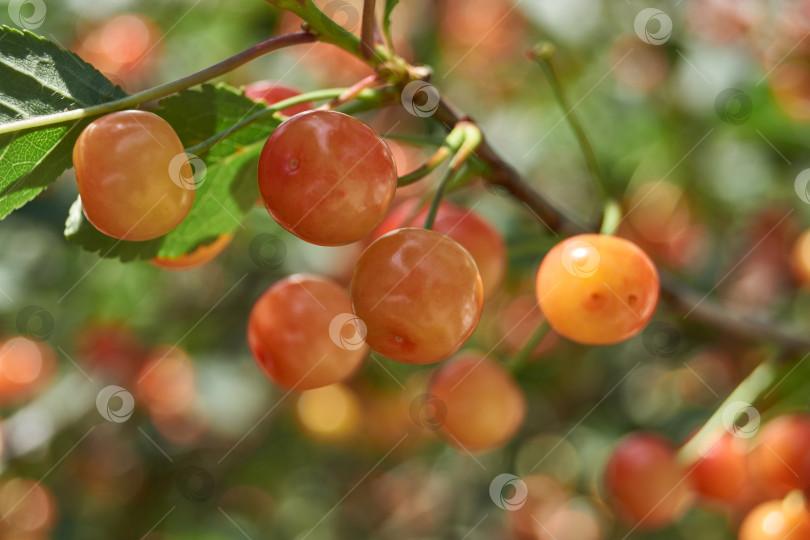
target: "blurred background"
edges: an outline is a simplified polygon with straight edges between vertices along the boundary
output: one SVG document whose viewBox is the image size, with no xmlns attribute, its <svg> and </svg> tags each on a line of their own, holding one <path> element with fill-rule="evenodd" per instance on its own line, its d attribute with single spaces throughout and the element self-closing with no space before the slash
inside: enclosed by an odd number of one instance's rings
<svg viewBox="0 0 810 540">
<path fill-rule="evenodd" d="M 410 366 L 372 357 L 349 382 L 303 393 L 280 391 L 262 376 L 246 347 L 245 328 L 250 307 L 263 290 L 282 277 L 297 272 L 319 273 L 347 284 L 360 247 L 322 248 L 306 244 L 278 227 L 261 206 L 251 212 L 221 256 L 199 269 L 173 273 L 143 262 L 123 263 L 79 250 L 61 236 L 68 208 L 77 195 L 71 172 L 0 226 L 0 539 L 143 539 L 155 540 L 257 538 L 336 539 L 638 539 L 734 538 L 740 510 L 707 503 L 696 507 L 671 529 L 644 533 L 618 524 L 601 491 L 602 470 L 616 440 L 632 430 L 653 430 L 680 444 L 705 421 L 740 380 L 763 358 L 763 351 L 696 323 L 662 303 L 648 331 L 621 345 L 589 349 L 550 335 L 534 353 L 518 381 L 528 400 L 527 418 L 519 434 L 502 449 L 473 456 L 444 444 L 419 401 L 432 366 Z M 585 0 L 402 0 L 393 13 L 394 41 L 401 56 L 435 68 L 431 82 L 480 124 L 493 145 L 539 189 L 583 222 L 600 212 L 580 151 L 540 69 L 525 58 L 525 50 L 543 39 L 556 44 L 555 64 L 612 185 L 633 213 L 621 223 L 621 234 L 636 241 L 660 264 L 737 313 L 760 312 L 806 329 L 810 318 L 810 296 L 800 288 L 803 264 L 792 245 L 810 222 L 808 180 L 810 128 L 810 1 L 689 0 L 661 3 Z M 0 3 L 0 23 L 28 28 L 77 53 L 130 93 L 195 72 L 273 35 L 295 30 L 300 22 L 259 0 L 53 1 Z M 489 219 L 507 241 L 509 270 L 501 289 L 486 301 L 482 320 L 467 347 L 506 361 L 522 347 L 541 319 L 533 292 L 538 262 L 557 239 L 520 204 L 476 182 L 450 196 Z M 265 78 L 307 90 L 350 85 L 371 72 L 362 63 L 328 45 L 306 45 L 268 55 L 223 78 L 236 88 Z M 359 115 L 381 133 L 433 141 L 440 129 L 397 105 Z M 490 495 L 492 480 L 505 472 L 519 476 L 531 489 L 530 505 L 542 519 L 503 507 L 513 494 Z M 431 152 L 430 148 L 391 137 L 400 174 L 414 170 Z M 359 0 L 317 2 L 347 28 L 359 33 Z M 807 405 L 802 385 L 789 396 L 772 395 L 773 413 Z M 422 194 L 436 179 L 431 177 L 399 192 L 400 201 Z"/>
</svg>

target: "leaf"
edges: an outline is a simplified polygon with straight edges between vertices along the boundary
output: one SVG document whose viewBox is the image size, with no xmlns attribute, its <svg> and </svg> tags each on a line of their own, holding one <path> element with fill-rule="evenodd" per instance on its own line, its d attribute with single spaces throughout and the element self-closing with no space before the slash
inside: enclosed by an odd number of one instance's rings
<svg viewBox="0 0 810 540">
<path fill-rule="evenodd" d="M 121 241 L 107 236 L 94 229 L 85 218 L 77 200 L 72 209 L 66 225 L 65 234 L 70 241 L 90 251 L 97 251 L 103 257 L 117 257 L 124 261 L 136 259 L 150 259 L 156 256 L 175 257 L 188 253 L 200 245 L 211 243 L 222 234 L 232 232 L 241 226 L 242 217 L 253 207 L 258 195 L 255 168 L 255 163 L 265 141 L 279 123 L 271 119 L 250 125 L 213 146 L 203 158 L 206 166 L 204 178 L 198 178 L 194 204 L 188 216 L 179 226 L 164 236 L 147 242 L 133 242 Z M 183 91 L 163 100 L 155 112 L 173 125 L 186 149 L 219 133 L 266 106 L 254 102 L 226 84 L 204 85 L 195 89 Z"/>
<path fill-rule="evenodd" d="M 389 46 L 393 47 L 393 43 L 391 35 L 391 15 L 394 8 L 398 4 L 399 0 L 386 0 L 384 10 L 382 22 L 383 30 L 386 40 Z"/>
<path fill-rule="evenodd" d="M 92 106 L 125 97 L 126 93 L 108 80 L 92 66 L 77 56 L 33 33 L 0 26 L 0 123 Z M 30 201 L 72 165 L 72 149 L 76 139 L 90 119 L 36 129 L 0 135 L 0 219 Z"/>
</svg>

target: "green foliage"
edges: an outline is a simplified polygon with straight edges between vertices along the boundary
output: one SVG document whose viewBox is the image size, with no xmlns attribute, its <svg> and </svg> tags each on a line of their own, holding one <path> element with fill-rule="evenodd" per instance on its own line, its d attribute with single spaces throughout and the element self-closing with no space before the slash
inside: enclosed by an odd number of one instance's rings
<svg viewBox="0 0 810 540">
<path fill-rule="evenodd" d="M 123 90 L 115 86 L 93 67 L 74 54 L 35 34 L 3 26 L 0 31 L 0 123 L 96 105 L 126 96 Z M 53 182 L 64 171 L 71 167 L 73 144 L 90 119 L 0 136 L 0 219 L 31 200 Z"/>
<path fill-rule="evenodd" d="M 219 235 L 236 230 L 258 196 L 253 164 L 267 138 L 278 124 L 274 119 L 259 123 L 255 123 L 216 144 L 209 152 L 199 157 L 205 160 L 204 178 L 201 169 L 197 168 L 197 186 L 194 205 L 185 220 L 175 229 L 163 237 L 147 242 L 134 242 L 120 241 L 102 234 L 89 224 L 80 209 L 79 200 L 74 204 L 66 224 L 65 235 L 72 242 L 87 250 L 97 252 L 104 257 L 114 257 L 122 260 L 149 259 L 156 256 L 175 257 L 191 251 L 197 246 L 214 241 Z M 252 101 L 230 86 L 219 84 L 184 91 L 163 100 L 155 113 L 167 120 L 177 132 L 183 144 L 187 148 L 213 137 L 247 116 L 267 107 Z"/>
</svg>

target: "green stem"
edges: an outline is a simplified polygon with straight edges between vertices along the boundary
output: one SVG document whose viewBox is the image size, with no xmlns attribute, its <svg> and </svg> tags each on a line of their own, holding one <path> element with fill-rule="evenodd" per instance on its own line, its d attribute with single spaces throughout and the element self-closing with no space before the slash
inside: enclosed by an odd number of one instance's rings
<svg viewBox="0 0 810 540">
<path fill-rule="evenodd" d="M 250 61 L 276 50 L 290 46 L 312 42 L 316 39 L 306 31 L 274 37 L 262 42 L 219 63 L 181 79 L 162 85 L 116 100 L 93 106 L 11 122 L 0 125 L 0 134 L 4 134 L 27 129 L 39 128 L 50 125 L 78 120 L 136 106 L 140 104 L 170 95 L 184 89 L 192 87 L 227 73 Z"/>
<path fill-rule="evenodd" d="M 693 438 L 687 442 L 678 452 L 678 458 L 685 463 L 692 463 L 701 457 L 701 450 L 708 447 L 721 436 L 727 426 L 724 425 L 724 415 L 728 415 L 727 408 L 734 406 L 736 401 L 752 405 L 762 393 L 774 383 L 777 375 L 777 371 L 772 362 L 763 362 L 747 377 L 743 380 L 713 414 Z"/>
<path fill-rule="evenodd" d="M 544 320 L 522 348 L 508 361 L 507 366 L 513 374 L 521 370 L 543 339 L 548 333 L 550 329 L 549 324 Z"/>
<path fill-rule="evenodd" d="M 482 141 L 482 135 L 480 130 L 474 123 L 467 121 L 458 123 L 445 139 L 445 145 L 453 154 L 449 166 L 443 175 L 429 209 L 424 226 L 425 229 L 431 229 L 435 220 L 441 200 L 448 185 Z"/>
<path fill-rule="evenodd" d="M 451 153 L 450 149 L 446 146 L 442 146 L 423 164 L 413 171 L 399 178 L 397 183 L 397 187 L 401 187 L 409 185 L 423 178 L 429 174 L 450 157 Z"/>
<path fill-rule="evenodd" d="M 618 202 L 611 198 L 606 203 L 604 208 L 603 217 L 600 234 L 611 235 L 615 234 L 622 217 L 621 207 Z"/>
<path fill-rule="evenodd" d="M 448 167 L 445 171 L 439 184 L 436 192 L 431 202 L 424 225 L 424 229 L 431 229 L 435 221 L 439 206 L 443 197 L 446 187 L 456 172 L 452 167 Z"/>
<path fill-rule="evenodd" d="M 277 112 L 288 107 L 310 101 L 333 99 L 345 92 L 346 88 L 336 88 L 315 91 L 302 94 L 271 104 L 266 108 L 242 120 L 194 146 L 187 149 L 187 153 L 198 155 L 202 154 L 223 140 L 244 128 L 258 121 L 271 117 L 279 123 L 287 118 Z M 371 97 L 374 92 L 369 90 L 366 97 Z M 359 95 L 364 95 L 363 91 Z"/>
<path fill-rule="evenodd" d="M 598 195 L 603 201 L 606 197 L 605 180 L 592 146 L 583 127 L 568 100 L 558 75 L 552 59 L 554 52 L 554 46 L 550 43 L 542 43 L 529 52 L 529 57 L 541 67 L 548 80 L 556 100 L 565 113 L 565 117 L 574 133 L 582 151 L 594 185 Z"/>
</svg>

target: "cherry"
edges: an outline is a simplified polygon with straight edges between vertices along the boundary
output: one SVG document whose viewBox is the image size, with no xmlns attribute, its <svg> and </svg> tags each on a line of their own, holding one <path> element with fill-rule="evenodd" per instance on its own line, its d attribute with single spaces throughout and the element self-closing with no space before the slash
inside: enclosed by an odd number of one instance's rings
<svg viewBox="0 0 810 540">
<path fill-rule="evenodd" d="M 791 254 L 791 260 L 793 272 L 799 284 L 805 287 L 810 287 L 810 229 L 803 232 L 795 242 Z"/>
<path fill-rule="evenodd" d="M 159 60 L 161 50 L 159 46 L 164 33 L 154 20 L 139 14 L 127 13 L 104 20 L 97 26 L 82 32 L 73 49 L 80 57 L 91 64 L 116 83 L 120 82 L 127 86 L 140 82 L 154 72 L 156 61 Z"/>
<path fill-rule="evenodd" d="M 44 538 L 50 536 L 47 532 L 53 528 L 57 518 L 57 507 L 55 498 L 51 490 L 40 481 L 27 478 L 11 477 L 0 486 L 0 515 L 4 516 L 0 524 L 0 537 L 11 539 L 31 539 Z"/>
<path fill-rule="evenodd" d="M 446 410 L 441 428 L 450 444 L 471 452 L 488 450 L 502 445 L 512 438 L 522 425 L 526 412 L 526 403 L 524 395 L 507 370 L 498 363 L 475 354 L 464 354 L 445 363 L 434 372 L 428 387 L 428 394 L 440 400 Z"/>
<path fill-rule="evenodd" d="M 691 482 L 690 471 L 685 470 L 676 460 L 676 452 L 670 442 L 657 435 L 639 432 L 630 435 L 621 440 L 613 452 L 605 468 L 604 478 L 606 490 L 620 518 L 629 524 L 641 529 L 653 529 L 662 528 L 675 522 L 685 513 L 691 501 Z"/>
<path fill-rule="evenodd" d="M 396 167 L 391 151 L 376 132 L 358 120 L 338 112 L 317 110 L 299 114 L 284 122 L 268 139 L 261 153 L 258 169 L 259 189 L 266 207 L 273 218 L 283 227 L 303 240 L 320 245 L 332 246 L 349 244 L 366 236 L 381 220 L 391 205 L 397 181 Z"/>
<path fill-rule="evenodd" d="M 270 380 L 282 387 L 298 390 L 304 390 L 322 387 L 341 381 L 352 375 L 366 357 L 367 350 L 362 341 L 362 326 L 351 313 L 351 304 L 343 288 L 332 280 L 315 275 L 295 274 L 275 283 L 262 294 L 251 309 L 248 325 L 248 344 L 259 366 Z"/>
<path fill-rule="evenodd" d="M 657 271 L 652 261 L 643 251 L 630 241 L 608 235 L 584 234 L 566 239 L 554 246 L 544 258 L 537 273 L 536 292 L 539 304 L 549 323 L 556 332 L 576 342 L 594 345 L 614 344 L 629 339 L 641 331 L 654 313 L 659 293 L 659 281 Z"/>
<path fill-rule="evenodd" d="M 459 207 L 444 199 L 440 204 L 432 230 L 445 234 L 456 241 L 470 253 L 475 261 L 482 279 L 485 298 L 491 296 L 499 287 L 503 279 L 506 267 L 506 248 L 503 238 L 491 223 L 470 209 Z M 370 236 L 375 239 L 390 231 L 404 227 L 422 227 L 428 214 L 428 206 L 416 213 L 416 200 L 411 200 L 400 205 L 390 212 Z"/>
<path fill-rule="evenodd" d="M 230 244 L 234 236 L 229 233 L 221 234 L 213 243 L 201 245 L 191 252 L 175 258 L 161 257 L 155 257 L 150 261 L 153 265 L 166 270 L 180 271 L 198 268 L 206 264 L 221 254 Z"/>
<path fill-rule="evenodd" d="M 438 232 L 423 229 L 405 228 L 388 233 L 372 243 L 359 258 L 351 284 L 351 296 L 354 313 L 367 325 L 368 333 L 366 341 L 373 350 L 395 361 L 414 364 L 435 363 L 448 357 L 458 350 L 474 331 L 481 314 L 483 296 L 481 279 L 472 256 L 454 240 Z"/>
<path fill-rule="evenodd" d="M 507 514 L 515 540 L 534 540 L 544 537 L 537 533 L 538 523 L 541 524 L 565 506 L 568 501 L 569 493 L 555 479 L 542 475 L 531 475 L 520 479 L 527 488 L 525 501 L 514 501 L 523 505 L 517 505 Z M 517 488 L 514 493 L 517 495 Z"/>
<path fill-rule="evenodd" d="M 152 113 L 134 110 L 128 110 L 109 114 L 90 123 L 79 136 L 73 151 L 73 160 L 78 188 L 86 217 L 93 226 L 108 236 L 129 241 L 145 241 L 164 235 L 173 229 L 186 217 L 194 201 L 193 179 L 192 171 L 182 144 L 172 127 L 163 119 Z"/>
<path fill-rule="evenodd" d="M 178 347 L 160 346 L 153 350 L 140 371 L 137 383 L 137 389 L 140 403 L 144 403 L 151 414 L 164 415 L 175 415 L 187 412 L 192 406 L 197 395 L 192 361 L 186 352 Z"/>
<path fill-rule="evenodd" d="M 269 81 L 257 81 L 246 86 L 244 90 L 245 96 L 255 101 L 262 100 L 270 105 L 302 94 L 300 91 L 294 88 L 280 83 Z M 311 102 L 306 102 L 288 107 L 280 111 L 283 115 L 290 116 L 313 109 L 314 107 Z"/>
<path fill-rule="evenodd" d="M 52 348 L 44 342 L 33 341 L 24 337 L 17 336 L 0 342 L 0 405 L 6 405 L 16 403 L 31 397 L 44 388 L 54 374 L 56 362 L 56 355 Z"/>
<path fill-rule="evenodd" d="M 107 322 L 90 324 L 78 334 L 77 347 L 80 359 L 91 371 L 103 373 L 105 377 L 124 384 L 133 378 L 146 358 L 148 351 L 131 330 L 119 323 Z"/>
<path fill-rule="evenodd" d="M 763 503 L 751 510 L 745 518 L 740 528 L 738 540 L 805 540 L 810 537 L 810 516 L 800 495 L 796 497 L 792 495 L 784 500 L 774 500 Z"/>
<path fill-rule="evenodd" d="M 802 414 L 779 416 L 768 423 L 757 433 L 749 458 L 751 470 L 759 489 L 767 496 L 773 498 L 781 498 L 794 489 L 806 489 L 810 484 L 810 453 L 806 452 L 810 444 L 810 415 Z"/>
<path fill-rule="evenodd" d="M 724 432 L 701 456 L 695 465 L 692 475 L 696 492 L 707 499 L 734 506 L 744 503 L 745 495 L 749 484 L 746 440 L 734 436 L 730 433 Z"/>
</svg>

